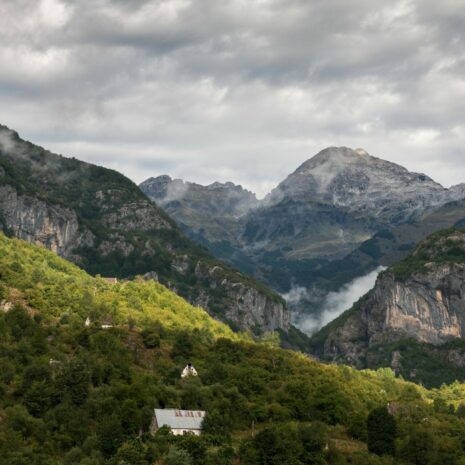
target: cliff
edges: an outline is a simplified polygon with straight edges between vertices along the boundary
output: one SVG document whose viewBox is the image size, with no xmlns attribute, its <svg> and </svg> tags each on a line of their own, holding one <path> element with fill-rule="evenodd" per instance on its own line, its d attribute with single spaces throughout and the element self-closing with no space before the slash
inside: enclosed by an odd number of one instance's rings
<svg viewBox="0 0 465 465">
<path fill-rule="evenodd" d="M 397 350 L 393 350 L 400 341 L 413 341 L 423 347 L 442 347 L 452 341 L 465 338 L 465 231 L 453 229 L 434 234 L 421 243 L 409 257 L 390 268 L 379 276 L 375 288 L 366 295 L 350 310 L 324 328 L 311 339 L 315 353 L 325 360 L 345 363 L 362 368 L 377 366 L 384 358 L 382 352 L 390 353 L 389 365 L 398 369 L 405 357 Z M 463 364 L 462 358 L 447 351 L 446 355 L 453 366 L 458 359 Z"/>
<path fill-rule="evenodd" d="M 260 283 L 213 258 L 206 250 L 189 240 L 163 210 L 144 195 L 134 183 L 115 171 L 56 155 L 21 139 L 16 132 L 0 125 L 0 223 L 4 232 L 33 243 L 43 245 L 94 274 L 124 278 L 140 275 L 156 278 L 192 303 L 201 304 L 213 315 L 228 322 L 237 329 L 252 329 L 258 332 L 276 329 L 287 330 L 289 323 L 287 308 L 281 297 Z M 196 272 L 197 268 L 204 270 L 201 276 Z"/>
</svg>

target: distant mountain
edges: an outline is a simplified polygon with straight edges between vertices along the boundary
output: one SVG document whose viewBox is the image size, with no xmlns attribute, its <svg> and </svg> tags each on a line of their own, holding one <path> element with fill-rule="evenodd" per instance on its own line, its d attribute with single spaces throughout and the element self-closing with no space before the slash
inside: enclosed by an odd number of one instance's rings
<svg viewBox="0 0 465 465">
<path fill-rule="evenodd" d="M 279 328 L 287 330 L 289 317 L 283 299 L 264 285 L 213 258 L 207 251 L 187 238 L 165 212 L 148 199 L 131 180 L 112 170 L 57 155 L 21 139 L 16 132 L 0 125 L 0 223 L 5 232 L 30 242 L 41 244 L 79 265 L 91 273 L 122 278 L 139 275 L 158 280 L 194 304 L 207 309 L 210 313 L 237 328 L 261 331 Z"/>
<path fill-rule="evenodd" d="M 353 150 L 345 147 L 332 147 L 322 151 L 304 163 L 273 190 L 266 198 L 260 211 L 252 215 L 246 222 L 244 237 L 247 243 L 262 241 L 267 243 L 267 249 L 282 250 L 284 242 L 289 248 L 285 253 L 286 258 L 317 258 L 342 255 L 354 249 L 356 245 L 371 237 L 379 229 L 412 221 L 427 211 L 451 201 L 465 197 L 465 184 L 447 190 L 423 174 L 413 173 L 398 165 L 371 156 L 362 149 Z"/>
<path fill-rule="evenodd" d="M 159 202 L 193 239 L 207 247 L 215 255 L 266 282 L 281 293 L 286 293 L 293 287 L 300 286 L 307 289 L 307 301 L 298 303 L 298 311 L 316 311 L 328 289 L 334 290 L 332 283 L 322 283 L 328 273 L 339 275 L 332 282 L 338 286 L 360 275 L 344 267 L 352 261 L 343 260 L 381 231 L 406 226 L 417 221 L 446 204 L 465 198 L 465 184 L 446 189 L 425 175 L 411 172 L 401 166 L 372 156 L 362 149 L 353 150 L 345 147 L 332 147 L 324 150 L 304 163 L 275 188 L 264 200 L 258 202 L 252 194 L 230 183 L 203 187 L 164 176 L 146 181 L 141 187 L 150 197 Z M 232 209 L 229 205 L 231 192 L 235 193 L 236 202 L 242 208 Z M 374 263 L 366 269 L 375 269 Z M 343 269 L 334 266 L 342 263 Z"/>
<path fill-rule="evenodd" d="M 390 366 L 407 378 L 430 382 L 435 379 L 452 380 L 465 365 L 465 247 L 465 230 L 450 229 L 433 234 L 421 242 L 407 258 L 395 264 L 379 276 L 375 288 L 366 295 L 353 307 L 313 336 L 311 340 L 314 353 L 324 360 L 348 364 L 360 368 Z"/>
<path fill-rule="evenodd" d="M 225 183 L 216 182 L 206 187 L 195 183 L 185 182 L 179 179 L 172 179 L 168 176 L 164 175 L 154 178 L 149 178 L 139 186 L 144 193 L 170 214 L 175 214 L 177 222 L 185 228 L 190 229 L 192 233 L 202 234 L 210 241 L 220 241 L 227 239 L 234 241 L 238 233 L 239 219 L 252 209 L 256 208 L 259 204 L 255 194 L 229 182 Z"/>
</svg>

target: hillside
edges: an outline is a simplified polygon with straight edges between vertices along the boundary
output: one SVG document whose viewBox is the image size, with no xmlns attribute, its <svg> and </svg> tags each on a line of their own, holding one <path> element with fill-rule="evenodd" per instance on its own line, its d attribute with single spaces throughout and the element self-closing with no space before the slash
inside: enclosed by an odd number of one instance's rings
<svg viewBox="0 0 465 465">
<path fill-rule="evenodd" d="M 390 366 L 407 378 L 419 380 L 427 384 L 439 384 L 445 380 L 464 379 L 463 369 L 465 357 L 465 308 L 463 302 L 465 275 L 465 231 L 458 229 L 449 229 L 433 234 L 419 244 L 409 256 L 393 265 L 379 276 L 375 288 L 360 300 L 355 306 L 312 337 L 313 350 L 326 360 L 336 361 L 362 367 Z"/>
<path fill-rule="evenodd" d="M 200 465 L 331 464 L 387 465 L 394 463 L 392 458 L 369 454 L 366 449 L 368 413 L 392 402 L 399 437 L 395 442 L 395 463 L 411 465 L 418 454 L 430 463 L 460 464 L 465 455 L 461 439 L 465 431 L 462 403 L 465 399 L 465 386 L 458 384 L 431 391 L 395 378 L 391 370 L 357 372 L 347 367 L 325 366 L 303 355 L 277 348 L 270 337 L 254 343 L 248 337 L 235 334 L 225 325 L 211 319 L 205 311 L 193 307 L 160 284 L 138 280 L 112 284 L 103 279 L 93 277 L 43 248 L 0 235 L 1 294 L 0 331 L 0 464 L 66 465 L 122 465 Z M 162 429 L 155 437 L 147 434 L 153 407 L 204 409 L 208 412 L 202 437 L 174 437 Z M 180 373 L 189 359 L 199 371 L 199 377 L 180 380 Z M 417 439 L 428 436 L 428 446 L 420 447 Z M 418 423 L 418 415 L 432 419 L 427 425 Z M 114 326 L 108 329 L 99 327 L 103 321 Z M 90 327 L 84 326 L 87 316 L 91 321 Z"/>
<path fill-rule="evenodd" d="M 212 257 L 207 251 L 187 238 L 167 215 L 144 195 L 131 180 L 112 170 L 57 155 L 23 140 L 14 131 L 0 125 L 0 223 L 6 233 L 34 243 L 43 244 L 53 251 L 77 264 L 92 274 L 122 278 L 139 275 L 158 280 L 194 304 L 204 307 L 212 314 L 238 329 L 249 329 L 258 332 L 280 328 L 286 331 L 290 322 L 283 298 L 265 286 Z"/>
</svg>

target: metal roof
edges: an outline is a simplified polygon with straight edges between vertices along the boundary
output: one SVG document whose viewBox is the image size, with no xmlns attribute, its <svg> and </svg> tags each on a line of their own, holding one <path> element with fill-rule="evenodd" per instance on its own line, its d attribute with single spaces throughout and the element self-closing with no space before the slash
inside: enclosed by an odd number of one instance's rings
<svg viewBox="0 0 465 465">
<path fill-rule="evenodd" d="M 168 426 L 172 429 L 186 429 L 201 430 L 202 421 L 207 413 L 204 411 L 180 410 L 176 409 L 154 409 L 158 427 Z"/>
</svg>

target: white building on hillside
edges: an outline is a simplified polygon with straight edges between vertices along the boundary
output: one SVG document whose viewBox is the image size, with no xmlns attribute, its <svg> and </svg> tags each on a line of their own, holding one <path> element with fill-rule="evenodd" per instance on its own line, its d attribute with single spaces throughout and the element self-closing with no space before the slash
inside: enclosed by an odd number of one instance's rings
<svg viewBox="0 0 465 465">
<path fill-rule="evenodd" d="M 187 363 L 189 364 L 183 369 L 181 376 L 181 378 L 185 378 L 189 376 L 197 376 L 198 374 L 196 370 L 191 363 Z"/>
<path fill-rule="evenodd" d="M 172 409 L 154 409 L 154 415 L 151 426 L 152 435 L 160 428 L 164 426 L 170 427 L 174 435 L 181 435 L 189 433 L 192 433 L 196 435 L 201 435 L 202 423 L 206 413 L 205 411 L 196 411 Z"/>
</svg>

